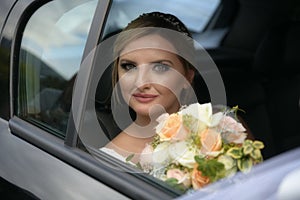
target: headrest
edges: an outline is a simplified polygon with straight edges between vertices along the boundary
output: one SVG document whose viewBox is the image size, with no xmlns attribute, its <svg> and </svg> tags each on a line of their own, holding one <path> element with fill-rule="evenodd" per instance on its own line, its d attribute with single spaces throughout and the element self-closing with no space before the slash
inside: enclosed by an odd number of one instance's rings
<svg viewBox="0 0 300 200">
<path fill-rule="evenodd" d="M 300 44 L 300 21 L 287 21 L 274 27 L 266 34 L 257 51 L 255 56 L 254 65 L 254 71 L 261 73 L 268 76 L 276 75 L 280 75 L 280 76 L 293 73 L 299 73 L 300 69 L 300 50 L 299 52 Z"/>
<path fill-rule="evenodd" d="M 112 65 L 110 65 L 104 72 L 101 77 L 98 84 L 96 91 L 95 98 L 95 103 L 96 109 L 101 111 L 109 109 L 110 110 L 111 99 L 112 91 Z"/>
</svg>

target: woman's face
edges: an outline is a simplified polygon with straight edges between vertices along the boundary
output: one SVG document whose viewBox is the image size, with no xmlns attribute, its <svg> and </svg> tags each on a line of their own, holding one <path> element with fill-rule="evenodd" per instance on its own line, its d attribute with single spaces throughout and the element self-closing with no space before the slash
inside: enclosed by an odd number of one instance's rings
<svg viewBox="0 0 300 200">
<path fill-rule="evenodd" d="M 193 70 L 185 70 L 182 63 L 177 55 L 170 52 L 176 52 L 175 48 L 169 41 L 158 35 L 153 34 L 142 37 L 131 42 L 123 49 L 119 58 L 118 67 L 118 77 L 121 90 L 123 97 L 128 104 L 138 115 L 149 116 L 150 109 L 157 105 L 161 106 L 169 113 L 177 112 L 180 106 L 179 99 L 180 94 L 183 88 L 187 88 L 194 75 Z"/>
</svg>

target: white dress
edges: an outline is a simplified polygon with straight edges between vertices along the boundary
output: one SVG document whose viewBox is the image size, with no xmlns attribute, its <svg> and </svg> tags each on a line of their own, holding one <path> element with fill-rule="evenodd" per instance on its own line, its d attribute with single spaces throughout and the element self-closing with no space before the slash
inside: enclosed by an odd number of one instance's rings
<svg viewBox="0 0 300 200">
<path fill-rule="evenodd" d="M 143 150 L 139 155 L 138 153 L 139 159 L 138 164 L 146 171 L 148 171 L 151 167 L 152 169 L 153 160 L 152 155 L 153 157 L 153 149 L 151 145 L 147 144 L 146 144 L 144 149 Z M 98 150 L 100 150 L 115 158 L 120 160 L 126 163 L 133 164 L 131 165 L 135 165 L 137 164 L 131 161 L 126 161 L 127 157 L 125 157 L 113 149 L 105 147 L 103 147 Z"/>
<path fill-rule="evenodd" d="M 101 148 L 100 149 L 100 150 L 115 158 L 116 158 L 124 162 L 127 162 L 125 157 L 121 155 L 114 150 L 109 148 L 103 147 Z"/>
</svg>

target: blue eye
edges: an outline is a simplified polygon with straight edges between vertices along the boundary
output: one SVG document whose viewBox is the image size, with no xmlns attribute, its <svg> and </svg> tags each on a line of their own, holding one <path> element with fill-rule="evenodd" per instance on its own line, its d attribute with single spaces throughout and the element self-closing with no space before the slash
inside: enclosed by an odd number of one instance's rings
<svg viewBox="0 0 300 200">
<path fill-rule="evenodd" d="M 170 68 L 171 67 L 167 65 L 162 63 L 157 63 L 153 66 L 153 70 L 157 72 L 164 72 L 169 70 Z"/>
<path fill-rule="evenodd" d="M 120 67 L 126 71 L 129 71 L 137 67 L 133 64 L 131 63 L 123 63 L 119 66 L 122 66 Z"/>
</svg>

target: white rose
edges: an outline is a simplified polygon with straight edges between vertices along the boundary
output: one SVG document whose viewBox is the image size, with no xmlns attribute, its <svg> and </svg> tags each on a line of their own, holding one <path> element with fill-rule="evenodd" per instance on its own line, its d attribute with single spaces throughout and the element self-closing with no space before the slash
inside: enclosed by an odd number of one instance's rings
<svg viewBox="0 0 300 200">
<path fill-rule="evenodd" d="M 189 168 L 193 168 L 195 163 L 195 162 L 194 158 L 196 154 L 197 156 L 197 152 L 196 148 L 191 147 L 186 141 L 182 141 L 174 143 L 173 144 L 169 146 L 169 153 L 172 159 L 173 159 L 178 162 L 182 165 Z"/>
<path fill-rule="evenodd" d="M 170 145 L 170 143 L 168 142 L 165 142 L 161 143 L 154 149 L 153 154 L 153 163 L 156 169 L 157 168 L 164 167 L 164 165 L 168 164 L 170 160 L 169 150 L 168 149 Z"/>
<path fill-rule="evenodd" d="M 153 168 L 153 147 L 151 145 L 147 144 L 146 144 L 144 149 L 143 150 L 140 155 L 140 165 L 141 165 L 143 170 L 146 172 L 148 172 L 152 170 Z"/>
<path fill-rule="evenodd" d="M 211 103 L 200 104 L 198 103 L 194 103 L 185 108 L 180 111 L 183 115 L 190 115 L 194 117 L 203 123 L 207 126 L 212 127 L 217 125 L 221 119 L 223 115 L 221 112 L 217 113 L 213 115 L 212 112 L 212 107 Z"/>
<path fill-rule="evenodd" d="M 219 112 L 214 114 L 213 113 L 211 122 L 210 127 L 214 127 L 218 125 L 224 116 L 225 115 L 221 112 Z"/>
</svg>

